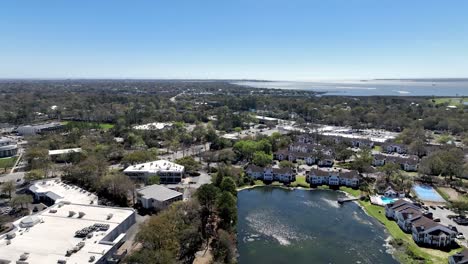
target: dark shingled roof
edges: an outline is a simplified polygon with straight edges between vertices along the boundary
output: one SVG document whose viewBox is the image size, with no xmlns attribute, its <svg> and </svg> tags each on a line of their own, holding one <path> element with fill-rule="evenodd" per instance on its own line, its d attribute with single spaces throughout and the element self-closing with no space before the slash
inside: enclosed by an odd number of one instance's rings
<svg viewBox="0 0 468 264">
<path fill-rule="evenodd" d="M 330 174 L 330 172 L 326 170 L 314 169 L 312 169 L 309 174 L 309 175 L 313 176 L 311 175 L 322 176 L 329 176 Z"/>
</svg>

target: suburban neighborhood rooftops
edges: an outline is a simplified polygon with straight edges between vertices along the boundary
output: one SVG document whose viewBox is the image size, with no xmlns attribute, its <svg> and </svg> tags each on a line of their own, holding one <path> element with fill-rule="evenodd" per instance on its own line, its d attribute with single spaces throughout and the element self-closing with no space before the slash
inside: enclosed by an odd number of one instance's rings
<svg viewBox="0 0 468 264">
<path fill-rule="evenodd" d="M 129 208 L 116 208 L 91 205 L 65 204 L 57 204 L 33 216 L 28 216 L 18 220 L 13 223 L 15 229 L 7 234 L 15 234 L 14 238 L 8 240 L 0 236 L 0 263 L 10 263 L 58 263 L 59 260 L 66 260 L 67 263 L 95 263 L 99 260 L 117 243 L 124 237 L 122 235 L 118 236 L 123 228 L 115 229 L 130 217 L 134 217 L 134 210 Z M 95 230 L 90 236 L 85 239 L 82 237 L 75 237 L 76 232 L 94 225 L 100 225 L 106 228 Z M 76 252 L 67 257 L 65 253 L 75 247 L 81 242 L 85 243 Z M 28 253 L 25 262 L 17 262 L 24 253 Z M 96 261 L 90 262 L 91 257 L 95 257 Z M 76 212 L 71 217 L 69 212 Z"/>
<path fill-rule="evenodd" d="M 331 172 L 330 170 L 314 169 L 313 168 L 310 172 L 310 175 L 321 176 L 329 176 Z"/>
<path fill-rule="evenodd" d="M 442 228 L 442 226 L 433 220 L 427 217 L 424 216 L 413 222 L 413 227 L 419 230 L 427 230 L 434 227 L 441 226 Z"/>
<path fill-rule="evenodd" d="M 40 195 L 44 195 L 51 199 L 55 201 L 55 203 L 62 202 L 69 202 L 79 204 L 97 204 L 98 200 L 97 196 L 85 190 L 73 185 L 67 184 L 58 180 L 50 179 L 52 180 L 42 180 L 34 182 L 29 188 L 30 191 L 36 194 Z"/>
<path fill-rule="evenodd" d="M 184 170 L 184 166 L 165 160 L 156 160 L 158 161 L 154 161 L 140 164 L 132 165 L 128 167 L 123 171 L 125 172 L 146 172 L 150 173 L 167 172 L 183 172 Z"/>
<path fill-rule="evenodd" d="M 142 188 L 138 190 L 138 194 L 142 196 L 146 199 L 151 199 L 159 201 L 165 201 L 183 195 L 182 193 L 173 190 L 160 185 L 155 184 L 153 185 L 147 186 Z"/>
<path fill-rule="evenodd" d="M 65 149 L 49 150 L 49 154 L 50 156 L 57 155 L 67 154 L 74 153 L 78 153 L 82 151 L 82 149 L 80 148 L 68 148 L 70 149 Z"/>
<path fill-rule="evenodd" d="M 357 178 L 359 177 L 359 173 L 357 171 L 351 170 L 349 171 L 341 171 L 339 174 L 340 178 L 349 178 L 347 179 Z"/>
</svg>

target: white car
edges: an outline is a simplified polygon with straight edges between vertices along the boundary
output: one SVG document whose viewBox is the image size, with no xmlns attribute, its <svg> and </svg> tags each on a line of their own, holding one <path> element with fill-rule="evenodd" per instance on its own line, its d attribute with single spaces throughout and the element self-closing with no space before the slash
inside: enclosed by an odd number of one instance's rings
<svg viewBox="0 0 468 264">
<path fill-rule="evenodd" d="M 464 235 L 463 234 L 459 234 L 455 237 L 458 239 L 465 239 Z"/>
</svg>

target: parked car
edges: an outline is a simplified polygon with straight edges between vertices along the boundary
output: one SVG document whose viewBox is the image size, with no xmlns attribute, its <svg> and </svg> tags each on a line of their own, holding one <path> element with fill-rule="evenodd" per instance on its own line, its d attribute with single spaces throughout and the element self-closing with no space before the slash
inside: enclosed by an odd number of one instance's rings
<svg viewBox="0 0 468 264">
<path fill-rule="evenodd" d="M 434 210 L 436 210 L 436 207 L 432 205 L 429 206 L 429 207 Z"/>
<path fill-rule="evenodd" d="M 435 222 L 440 222 L 441 221 L 440 218 L 436 218 L 432 220 Z"/>
<path fill-rule="evenodd" d="M 465 239 L 464 235 L 462 234 L 464 233 L 461 233 L 457 234 L 456 238 L 459 239 Z"/>
</svg>

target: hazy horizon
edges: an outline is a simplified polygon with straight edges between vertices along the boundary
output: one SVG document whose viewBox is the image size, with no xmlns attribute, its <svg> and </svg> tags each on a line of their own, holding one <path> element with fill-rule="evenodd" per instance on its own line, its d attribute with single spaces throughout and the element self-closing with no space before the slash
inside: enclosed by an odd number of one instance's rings
<svg viewBox="0 0 468 264">
<path fill-rule="evenodd" d="M 468 75 L 468 18 L 466 14 L 468 1 L 375 1 L 371 0 L 355 1 L 330 0 L 326 1 L 242 0 L 231 2 L 209 0 L 201 1 L 164 2 L 144 0 L 133 3 L 121 0 L 45 1 L 28 0 L 0 2 L 0 28 L 2 32 L 0 78 L 9 79 L 229 79 L 308 81 L 346 79 L 455 78 Z"/>
</svg>

